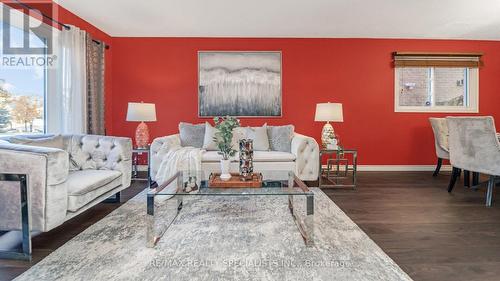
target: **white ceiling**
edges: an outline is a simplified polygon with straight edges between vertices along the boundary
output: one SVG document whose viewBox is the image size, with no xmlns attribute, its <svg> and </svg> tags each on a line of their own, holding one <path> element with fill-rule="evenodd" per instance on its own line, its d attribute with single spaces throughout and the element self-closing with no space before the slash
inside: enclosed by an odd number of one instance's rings
<svg viewBox="0 0 500 281">
<path fill-rule="evenodd" d="M 112 36 L 137 37 L 306 37 L 345 38 L 404 38 L 481 39 L 500 40 L 500 0 L 141 0 L 56 0 L 59 4 Z"/>
</svg>

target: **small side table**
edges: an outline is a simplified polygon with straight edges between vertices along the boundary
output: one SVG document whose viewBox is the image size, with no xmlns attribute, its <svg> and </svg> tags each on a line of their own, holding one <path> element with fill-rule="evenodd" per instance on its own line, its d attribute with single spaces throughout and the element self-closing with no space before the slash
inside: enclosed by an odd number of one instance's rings
<svg viewBox="0 0 500 281">
<path fill-rule="evenodd" d="M 319 155 L 319 169 L 320 173 L 319 180 L 319 188 L 352 187 L 354 190 L 356 186 L 357 160 L 357 149 L 341 149 L 337 150 L 321 149 Z M 327 159 L 327 166 L 325 170 L 322 165 L 322 155 L 328 155 L 332 156 Z M 351 155 L 351 159 L 345 156 L 347 155 Z M 352 178 L 349 182 L 350 173 Z M 343 170 L 339 170 L 342 166 Z M 322 179 L 326 177 L 326 181 Z"/>
<path fill-rule="evenodd" d="M 132 153 L 132 163 L 133 167 L 132 172 L 132 180 L 139 181 L 147 181 L 149 187 L 151 183 L 150 174 L 150 149 L 148 148 L 133 148 Z M 147 178 L 142 178 L 138 177 L 138 159 L 139 155 L 144 155 L 142 154 L 146 154 L 148 159 L 147 164 Z"/>
</svg>

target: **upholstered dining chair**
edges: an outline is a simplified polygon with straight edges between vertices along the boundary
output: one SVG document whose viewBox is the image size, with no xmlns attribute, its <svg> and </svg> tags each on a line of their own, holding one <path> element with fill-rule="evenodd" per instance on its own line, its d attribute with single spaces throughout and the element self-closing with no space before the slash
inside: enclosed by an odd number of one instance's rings
<svg viewBox="0 0 500 281">
<path fill-rule="evenodd" d="M 448 141 L 448 128 L 446 118 L 429 118 L 432 128 L 434 134 L 435 144 L 435 148 L 437 159 L 437 163 L 436 168 L 432 176 L 437 176 L 439 173 L 442 165 L 443 159 L 449 160 Z"/>
<path fill-rule="evenodd" d="M 454 183 L 457 179 L 459 175 L 459 169 L 462 169 L 485 174 L 490 175 L 486 198 L 486 206 L 491 206 L 493 197 L 493 191 L 497 180 L 500 175 L 500 143 L 497 136 L 493 117 L 446 117 L 449 133 L 449 143 L 450 161 L 453 169 L 449 192 L 451 192 Z"/>
</svg>

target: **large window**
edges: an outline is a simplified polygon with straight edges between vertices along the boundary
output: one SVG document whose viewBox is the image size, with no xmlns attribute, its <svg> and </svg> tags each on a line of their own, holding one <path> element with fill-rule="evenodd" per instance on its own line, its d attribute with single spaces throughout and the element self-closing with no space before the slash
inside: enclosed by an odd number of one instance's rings
<svg viewBox="0 0 500 281">
<path fill-rule="evenodd" d="M 395 74 L 395 112 L 478 112 L 478 80 L 479 82 L 478 68 L 469 63 L 465 64 L 463 58 L 455 63 L 447 56 L 445 62 L 441 56 L 439 61 L 434 58 L 424 57 L 417 60 L 410 61 L 406 55 L 406 60 L 400 61 L 396 61 Z"/>
<path fill-rule="evenodd" d="M 5 37 L 9 37 L 9 46 L 12 48 L 19 48 L 23 47 L 25 38 L 29 38 L 29 46 L 33 48 L 44 48 L 46 45 L 46 38 L 35 35 L 23 29 L 23 24 L 17 24 L 19 17 L 25 16 L 12 9 L 12 14 L 8 21 L 2 18 L 0 22 L 0 32 L 2 39 L 0 42 L 1 65 L 0 72 L 0 135 L 31 134 L 44 133 L 46 130 L 46 118 L 47 74 L 47 64 L 39 62 L 46 60 L 48 54 L 13 54 L 6 52 Z M 47 27 L 49 33 L 51 28 Z"/>
</svg>

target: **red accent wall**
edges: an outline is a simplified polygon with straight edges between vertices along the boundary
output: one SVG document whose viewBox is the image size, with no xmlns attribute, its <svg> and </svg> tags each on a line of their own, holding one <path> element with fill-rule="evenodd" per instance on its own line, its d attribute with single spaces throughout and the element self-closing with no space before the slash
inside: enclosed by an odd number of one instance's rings
<svg viewBox="0 0 500 281">
<path fill-rule="evenodd" d="M 113 38 L 112 107 L 113 122 L 108 127 L 109 134 L 133 137 L 137 123 L 125 122 L 127 103 L 139 101 L 156 103 L 158 122 L 148 124 L 153 138 L 176 133 L 179 121 L 202 122 L 209 119 L 197 118 L 197 51 L 204 50 L 282 50 L 282 78 L 283 118 L 242 119 L 243 125 L 280 124 L 295 124 L 296 131 L 319 139 L 323 124 L 314 122 L 315 104 L 321 102 L 341 102 L 344 108 L 344 123 L 333 124 L 344 146 L 359 149 L 360 164 L 385 165 L 411 165 L 435 163 L 433 137 L 428 120 L 430 116 L 445 116 L 449 114 L 394 113 L 394 73 L 391 63 L 391 52 L 396 51 L 484 52 L 484 66 L 480 70 L 480 115 L 492 115 L 500 121 L 500 42 L 487 41 L 415 40 L 357 39 L 292 39 L 164 38 Z"/>
<path fill-rule="evenodd" d="M 75 25 L 87 31 L 96 39 L 101 40 L 113 46 L 106 53 L 106 126 L 108 135 L 133 136 L 137 124 L 125 122 L 127 102 L 140 101 L 157 103 L 158 122 L 148 124 L 153 137 L 176 133 L 179 121 L 198 122 L 209 120 L 197 118 L 197 50 L 281 50 L 283 55 L 283 118 L 265 118 L 243 119 L 243 125 L 280 124 L 294 124 L 298 132 L 318 138 L 323 124 L 313 122 L 315 105 L 319 102 L 340 102 L 344 104 L 344 123 L 333 124 L 344 146 L 358 148 L 361 164 L 411 165 L 424 164 L 433 164 L 435 160 L 432 132 L 428 122 L 429 116 L 445 116 L 450 114 L 394 113 L 394 74 L 391 65 L 391 52 L 403 51 L 483 52 L 484 67 L 480 68 L 480 115 L 491 115 L 500 120 L 500 98 L 498 80 L 500 76 L 500 41 L 359 39 L 266 39 L 244 38 L 113 38 L 62 7 L 58 6 L 55 18 L 64 23 Z M 11 5 L 9 1 L 1 1 Z"/>
</svg>

